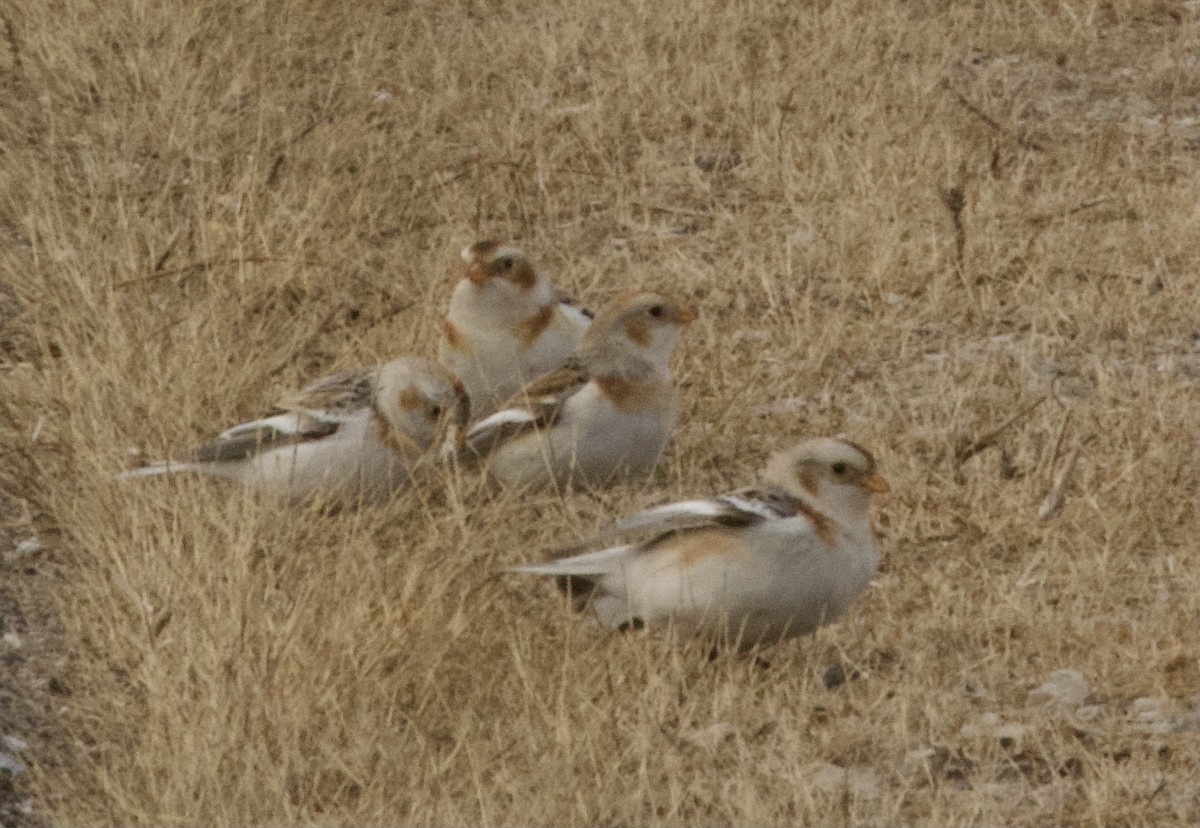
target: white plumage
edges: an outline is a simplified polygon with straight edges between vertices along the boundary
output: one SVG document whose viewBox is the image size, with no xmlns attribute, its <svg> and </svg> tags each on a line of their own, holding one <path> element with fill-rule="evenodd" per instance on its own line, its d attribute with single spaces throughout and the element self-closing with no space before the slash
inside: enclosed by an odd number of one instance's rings
<svg viewBox="0 0 1200 828">
<path fill-rule="evenodd" d="M 233 479 L 247 486 L 294 501 L 319 499 L 380 499 L 404 483 L 413 464 L 445 434 L 452 440 L 460 439 L 469 417 L 469 404 L 461 384 L 438 365 L 420 358 L 401 358 L 381 365 L 329 375 L 279 403 L 278 413 L 232 427 L 201 448 L 187 462 L 168 461 L 121 473 L 123 479 L 174 473 L 198 473 Z"/>
<path fill-rule="evenodd" d="M 695 318 L 692 311 L 658 294 L 644 293 L 622 297 L 601 311 L 569 365 L 528 385 L 501 410 L 474 424 L 466 437 L 466 454 L 484 459 L 489 473 L 502 483 L 515 486 L 606 486 L 621 478 L 647 474 L 654 468 L 669 440 L 676 420 L 676 398 L 670 382 L 668 360 L 683 327 Z"/>
<path fill-rule="evenodd" d="M 586 609 L 608 627 L 672 625 L 683 633 L 715 636 L 745 647 L 807 633 L 840 617 L 875 575 L 879 556 L 869 517 L 869 494 L 888 490 L 869 452 L 838 437 L 810 440 L 773 457 L 764 475 L 768 485 L 709 499 L 690 500 L 646 510 L 620 522 L 598 537 L 559 552 L 555 560 L 515 567 L 511 571 L 552 576 L 573 596 L 578 609 Z M 574 554 L 577 550 L 618 539 L 627 541 L 598 551 Z M 641 542 L 627 542 L 635 532 L 650 536 Z"/>
<path fill-rule="evenodd" d="M 475 417 L 489 415 L 526 384 L 558 368 L 577 350 L 591 320 L 585 313 L 561 301 L 550 282 L 534 268 L 527 256 L 517 247 L 489 241 L 471 245 L 461 252 L 468 269 L 453 291 L 439 346 L 439 362 L 462 380 L 470 398 Z"/>
</svg>

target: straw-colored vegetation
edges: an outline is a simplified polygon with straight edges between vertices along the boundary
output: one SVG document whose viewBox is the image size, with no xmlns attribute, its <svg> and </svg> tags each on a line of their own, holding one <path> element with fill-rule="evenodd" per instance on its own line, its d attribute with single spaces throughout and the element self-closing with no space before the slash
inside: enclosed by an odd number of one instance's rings
<svg viewBox="0 0 1200 828">
<path fill-rule="evenodd" d="M 44 548 L 6 551 L 0 581 L 0 730 L 29 742 L 4 820 L 21 824 L 236 825 L 1196 824 L 1198 800 L 1196 521 L 1198 27 L 1196 2 L 550 2 L 33 2 L 5 6 L 0 54 L 0 265 L 4 287 L 0 411 L 5 532 L 13 543 L 37 535 Z M 701 313 L 675 355 L 683 415 L 666 463 L 650 484 L 570 497 L 493 494 L 477 480 L 431 468 L 422 485 L 379 507 L 328 514 L 261 503 L 222 483 L 184 478 L 114 483 L 134 447 L 152 458 L 183 451 L 322 373 L 402 353 L 430 354 L 464 243 L 491 237 L 516 239 L 567 291 L 593 304 L 638 285 L 690 297 Z M 762 653 L 770 666 L 649 636 L 608 634 L 581 621 L 545 583 L 494 574 L 650 501 L 748 484 L 766 453 L 804 436 L 842 431 L 874 449 L 893 488 L 876 509 L 885 562 L 874 586 L 840 624 Z M 1078 670 L 1087 696 L 1057 705 L 1034 691 L 1057 669 Z M 1045 520 L 1038 513 L 1072 456 L 1072 469 Z M 830 690 L 821 677 L 836 662 L 854 677 Z"/>
</svg>

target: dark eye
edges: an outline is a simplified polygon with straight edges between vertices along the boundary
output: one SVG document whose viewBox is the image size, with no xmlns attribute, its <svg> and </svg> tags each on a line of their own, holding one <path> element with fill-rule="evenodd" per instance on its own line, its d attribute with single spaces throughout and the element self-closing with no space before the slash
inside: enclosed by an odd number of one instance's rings
<svg viewBox="0 0 1200 828">
<path fill-rule="evenodd" d="M 432 419 L 438 419 L 442 416 L 443 408 L 439 405 L 435 404 L 431 404 L 429 409 Z"/>
<path fill-rule="evenodd" d="M 662 305 L 656 305 L 649 309 L 650 315 L 656 318 L 662 317 L 665 311 Z"/>
<path fill-rule="evenodd" d="M 847 471 L 847 467 L 846 463 L 838 461 L 840 462 L 834 462 L 831 467 L 834 474 L 839 476 L 843 475 Z"/>
<path fill-rule="evenodd" d="M 501 261 L 502 266 L 505 270 L 510 269 L 514 266 L 514 261 L 512 257 L 504 257 Z"/>
</svg>

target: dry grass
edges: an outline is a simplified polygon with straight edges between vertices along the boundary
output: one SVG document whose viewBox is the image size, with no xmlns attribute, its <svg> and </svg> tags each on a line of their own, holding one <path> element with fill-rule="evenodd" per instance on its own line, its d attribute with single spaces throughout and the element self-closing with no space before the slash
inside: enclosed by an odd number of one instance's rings
<svg viewBox="0 0 1200 828">
<path fill-rule="evenodd" d="M 1196 528 L 1198 27 L 1196 3 L 699 2 L 326 4 L 77 2 L 10 5 L 0 55 L 0 267 L 25 313 L 5 329 L 0 420 L 9 535 L 38 531 L 51 547 L 27 566 L 5 566 L 6 589 L 31 619 L 50 606 L 61 632 L 28 631 L 29 664 L 57 670 L 29 749 L 35 816 L 54 824 L 577 824 L 1195 824 L 1198 804 Z M 515 237 L 566 289 L 594 303 L 634 285 L 665 286 L 696 299 L 702 311 L 676 358 L 685 411 L 670 460 L 651 486 L 569 498 L 489 496 L 476 480 L 438 479 L 379 508 L 341 514 L 282 513 L 217 483 L 184 479 L 115 486 L 108 476 L 136 445 L 156 456 L 190 446 L 319 373 L 404 352 L 428 354 L 462 244 L 484 237 Z M 544 585 L 491 574 L 644 502 L 746 483 L 768 450 L 802 436 L 842 430 L 875 449 L 894 489 L 878 508 L 885 571 L 848 619 L 817 636 L 772 649 L 768 670 L 650 638 L 610 636 L 579 622 Z M 1079 669 L 1091 684 L 1089 716 L 1032 705 L 1026 695 L 1057 668 Z M 1038 521 L 1067 407 L 1058 460 L 1083 447 L 1058 517 Z M 1148 734 L 1146 696 L 1179 713 L 1179 728 Z M 969 445 L 1051 390 L 1058 392 L 968 458 Z M 821 671 L 841 658 L 862 672 L 836 691 L 823 688 Z M 21 686 L 45 695 L 46 673 Z"/>
</svg>

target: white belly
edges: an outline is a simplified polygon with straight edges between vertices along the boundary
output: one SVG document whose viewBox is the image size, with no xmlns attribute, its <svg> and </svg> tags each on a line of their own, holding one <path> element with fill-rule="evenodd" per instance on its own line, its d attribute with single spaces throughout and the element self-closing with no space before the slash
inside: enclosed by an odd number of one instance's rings
<svg viewBox="0 0 1200 828">
<path fill-rule="evenodd" d="M 240 472 L 235 475 L 245 485 L 298 501 L 317 499 L 345 500 L 361 497 L 370 500 L 382 498 L 404 483 L 407 476 L 403 463 L 380 441 L 374 422 L 364 412 L 363 416 L 347 421 L 330 437 L 269 450 L 239 464 Z"/>
<path fill-rule="evenodd" d="M 558 422 L 548 431 L 530 433 L 499 448 L 493 455 L 490 467 L 494 476 L 509 485 L 543 485 L 599 487 L 610 485 L 618 479 L 646 475 L 654 469 L 668 442 L 674 425 L 674 411 L 657 408 L 643 412 L 629 413 L 620 411 L 600 395 L 597 387 L 589 384 L 569 401 Z"/>
</svg>

